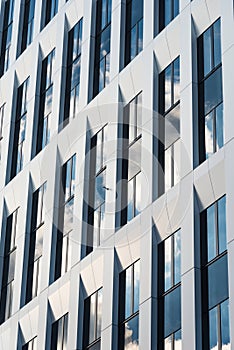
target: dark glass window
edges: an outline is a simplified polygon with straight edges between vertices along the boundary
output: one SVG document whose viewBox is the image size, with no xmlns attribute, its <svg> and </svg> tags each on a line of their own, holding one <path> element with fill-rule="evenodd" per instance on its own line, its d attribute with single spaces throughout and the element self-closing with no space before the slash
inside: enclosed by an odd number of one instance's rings
<svg viewBox="0 0 234 350">
<path fill-rule="evenodd" d="M 90 186 L 89 201 L 88 224 L 88 234 L 87 241 L 86 254 L 90 253 L 93 249 L 93 247 L 99 246 L 104 234 L 105 214 L 106 188 L 106 146 L 107 128 L 106 124 L 101 130 L 92 137 L 91 142 L 90 174 Z"/>
<path fill-rule="evenodd" d="M 22 350 L 37 350 L 37 337 L 34 338 L 27 343 L 22 346 Z"/>
<path fill-rule="evenodd" d="M 0 68 L 0 77 L 8 70 L 9 66 L 9 61 L 10 51 L 12 36 L 13 18 L 14 8 L 14 0 L 6 0 L 2 5 L 4 4 L 3 28 L 1 47 Z"/>
<path fill-rule="evenodd" d="M 200 156 L 200 162 L 203 161 L 221 148 L 224 142 L 223 137 L 223 108 L 222 77 L 221 45 L 221 37 L 220 18 L 215 23 L 204 32 L 198 39 L 198 67 L 199 89 L 199 126 L 200 130 L 199 134 Z"/>
<path fill-rule="evenodd" d="M 59 219 L 57 235 L 56 257 L 55 278 L 56 279 L 69 270 L 71 266 L 71 248 L 70 244 L 71 240 L 71 235 L 73 228 L 73 212 L 74 202 L 75 184 L 76 162 L 76 155 L 74 155 L 62 166 L 62 173 L 60 195 Z"/>
<path fill-rule="evenodd" d="M 7 218 L 6 226 L 5 241 L 2 234 L 2 240 L 1 244 L 4 244 L 4 252 L 2 272 L 1 296 L 0 301 L 0 325 L 12 315 L 12 305 L 13 301 L 14 281 L 15 270 L 16 248 L 16 238 L 17 222 L 18 208 Z"/>
<path fill-rule="evenodd" d="M 135 349 L 139 349 L 139 301 L 140 279 L 140 261 L 138 260 L 132 265 L 122 272 L 121 272 L 119 280 L 119 327 L 118 350 L 125 350 L 133 348 Z"/>
<path fill-rule="evenodd" d="M 141 197 L 141 153 L 142 119 L 142 93 L 140 93 L 125 107 L 124 112 L 123 137 L 122 178 L 123 182 L 122 191 L 122 201 L 121 206 L 122 210 L 121 217 L 121 225 L 125 224 L 140 213 L 141 209 L 140 207 Z"/>
<path fill-rule="evenodd" d="M 93 94 L 94 98 L 109 82 L 110 66 L 110 53 L 111 31 L 111 12 L 112 0 L 97 0 L 96 19 L 96 27 L 95 50 L 94 75 L 94 87 Z"/>
<path fill-rule="evenodd" d="M 55 48 L 42 62 L 41 84 L 40 89 L 40 100 L 39 115 L 38 122 L 37 145 L 37 154 L 49 143 L 50 137 L 50 122 L 52 110 L 53 83 L 54 66 L 55 52 Z"/>
<path fill-rule="evenodd" d="M 58 10 L 58 0 L 46 0 L 45 18 L 44 25 L 45 26 L 51 21 L 53 17 L 57 14 Z"/>
<path fill-rule="evenodd" d="M 181 334 L 181 231 L 179 230 L 159 244 L 159 258 L 158 262 L 159 270 L 158 272 L 159 276 L 159 286 L 158 291 L 159 296 L 158 319 L 158 339 L 159 341 L 158 346 L 160 350 L 167 350 L 182 349 Z"/>
<path fill-rule="evenodd" d="M 228 272 L 227 255 L 226 230 L 226 197 L 224 196 L 208 208 L 201 213 L 201 244 L 202 250 L 201 259 L 202 281 L 202 319 L 204 332 L 203 333 L 203 346 L 204 350 L 210 350 L 214 348 L 221 349 L 225 348 L 230 350 L 229 316 Z"/>
<path fill-rule="evenodd" d="M 125 66 L 138 55 L 142 51 L 143 47 L 143 0 L 126 0 L 126 23 L 125 46 Z"/>
<path fill-rule="evenodd" d="M 83 350 L 89 349 L 92 350 L 101 350 L 101 336 L 102 314 L 103 292 L 102 288 L 101 288 L 89 297 L 85 299 L 84 306 L 84 320 L 83 325 L 84 323 L 83 340 Z"/>
<path fill-rule="evenodd" d="M 160 113 L 159 124 L 159 162 L 161 166 L 161 170 L 159 178 L 159 188 L 160 194 L 169 189 L 179 182 L 180 176 L 180 162 L 181 164 L 180 155 L 180 59 L 179 57 L 171 63 L 159 76 L 159 109 Z"/>
<path fill-rule="evenodd" d="M 53 350 L 66 350 L 67 348 L 68 328 L 68 313 L 52 324 L 51 344 L 50 349 Z"/>
<path fill-rule="evenodd" d="M 23 166 L 24 159 L 24 155 L 25 135 L 26 131 L 27 109 L 28 93 L 29 77 L 24 83 L 19 86 L 17 92 L 17 101 L 16 110 L 15 123 L 13 124 L 14 130 L 14 139 L 12 159 L 11 170 L 11 179 L 22 170 Z"/>
<path fill-rule="evenodd" d="M 35 4 L 35 0 L 26 0 L 26 1 L 24 5 L 23 26 L 22 36 L 21 47 L 21 53 L 23 52 L 32 41 L 34 26 L 34 16 Z"/>
<path fill-rule="evenodd" d="M 3 104 L 0 108 L 0 162 L 1 160 L 1 151 L 3 136 L 3 128 L 4 114 L 5 104 Z"/>
<path fill-rule="evenodd" d="M 81 54 L 82 38 L 82 32 L 83 18 L 68 32 L 68 44 L 67 65 L 66 88 L 65 98 L 64 121 L 64 125 L 66 124 L 73 118 L 77 115 L 79 99 L 80 83 Z"/>
<path fill-rule="evenodd" d="M 31 231 L 29 237 L 29 249 L 27 271 L 27 276 L 26 299 L 26 303 L 38 295 L 40 288 L 41 272 L 41 265 L 43 250 L 44 221 L 45 211 L 45 207 L 44 200 L 45 202 L 46 182 L 40 188 L 33 193 L 32 202 L 31 225 Z"/>
<path fill-rule="evenodd" d="M 161 0 L 159 3 L 160 21 L 159 25 L 160 29 L 161 30 L 169 24 L 179 13 L 179 0 Z"/>
</svg>

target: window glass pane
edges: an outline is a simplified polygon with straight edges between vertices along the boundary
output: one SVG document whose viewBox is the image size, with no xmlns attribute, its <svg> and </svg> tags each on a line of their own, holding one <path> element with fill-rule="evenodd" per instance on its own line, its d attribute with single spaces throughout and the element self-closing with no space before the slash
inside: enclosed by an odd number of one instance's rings
<svg viewBox="0 0 234 350">
<path fill-rule="evenodd" d="M 139 309 L 139 296 L 140 278 L 140 261 L 137 261 L 134 265 L 134 309 L 133 311 L 134 313 L 138 311 Z"/>
<path fill-rule="evenodd" d="M 224 143 L 223 138 L 223 104 L 220 104 L 216 109 L 216 150 L 218 150 L 222 147 Z"/>
<path fill-rule="evenodd" d="M 227 249 L 226 238 L 226 197 L 224 197 L 220 199 L 217 204 L 218 204 L 218 223 L 219 241 L 219 253 L 221 253 Z"/>
<path fill-rule="evenodd" d="M 141 175 L 142 177 L 141 173 L 142 172 L 138 173 L 136 177 L 135 198 L 135 216 L 137 216 L 141 211 Z"/>
<path fill-rule="evenodd" d="M 216 307 L 209 311 L 209 339 L 210 345 L 209 349 L 212 350 L 218 349 L 218 331 L 217 314 L 217 307 Z"/>
<path fill-rule="evenodd" d="M 172 259 L 171 261 L 172 253 L 172 241 L 171 237 L 170 237 L 166 239 L 164 243 L 164 280 L 164 290 L 166 291 L 171 288 L 172 284 Z"/>
<path fill-rule="evenodd" d="M 63 236 L 62 247 L 62 254 L 61 271 L 61 275 L 65 273 L 70 269 L 71 263 L 71 251 L 70 247 L 69 234 Z"/>
<path fill-rule="evenodd" d="M 138 350 L 139 348 L 139 340 L 138 329 L 139 317 L 137 314 L 136 316 L 125 323 L 125 345 L 124 350 Z"/>
<path fill-rule="evenodd" d="M 174 350 L 181 350 L 182 348 L 182 343 L 181 330 L 180 330 L 176 332 L 174 336 Z"/>
<path fill-rule="evenodd" d="M 129 180 L 137 174 L 141 169 L 141 139 L 140 139 L 135 142 L 135 143 L 131 145 L 129 149 L 128 172 L 128 178 Z"/>
<path fill-rule="evenodd" d="M 109 26 L 102 32 L 101 36 L 100 51 L 100 61 L 105 55 L 110 52 L 110 34 L 111 26 Z"/>
<path fill-rule="evenodd" d="M 214 113 L 212 110 L 212 112 L 208 114 L 205 118 L 205 143 L 206 155 L 206 159 L 210 157 L 213 153 L 214 151 L 214 143 L 213 145 L 214 139 L 214 123 L 213 116 L 214 118 Z"/>
<path fill-rule="evenodd" d="M 172 72 L 171 65 L 165 69 L 165 111 L 166 111 L 171 107 L 172 95 L 171 90 Z"/>
<path fill-rule="evenodd" d="M 19 138 L 18 142 L 19 144 L 25 140 L 26 123 L 26 115 L 24 115 L 20 120 L 20 127 L 19 134 Z"/>
<path fill-rule="evenodd" d="M 203 54 L 204 60 L 204 76 L 206 76 L 212 69 L 212 56 L 211 41 L 211 37 L 212 31 L 210 27 L 203 35 L 203 44 L 204 56 Z"/>
<path fill-rule="evenodd" d="M 173 332 L 181 328 L 181 287 L 178 287 L 164 297 L 164 337 L 166 337 Z"/>
<path fill-rule="evenodd" d="M 137 51 L 138 53 L 142 51 L 143 47 L 143 19 L 139 22 L 138 23 L 138 36 Z"/>
<path fill-rule="evenodd" d="M 169 112 L 165 117 L 165 149 L 167 148 L 173 143 L 180 137 L 180 104 L 179 104 Z"/>
<path fill-rule="evenodd" d="M 132 0 L 132 9 L 131 7 L 132 12 L 131 23 L 131 27 L 132 27 L 142 18 L 143 14 L 143 0 Z"/>
<path fill-rule="evenodd" d="M 165 26 L 167 26 L 170 22 L 172 18 L 171 7 L 171 0 L 164 0 L 165 8 Z"/>
<path fill-rule="evenodd" d="M 176 17 L 179 13 L 179 0 L 174 0 L 174 17 Z"/>
<path fill-rule="evenodd" d="M 74 197 L 66 203 L 64 209 L 64 222 L 63 233 L 66 234 L 70 232 L 73 228 L 73 213 L 74 201 Z"/>
<path fill-rule="evenodd" d="M 131 30 L 131 60 L 134 59 L 137 54 L 137 26 L 135 25 Z"/>
<path fill-rule="evenodd" d="M 90 297 L 90 313 L 89 330 L 89 344 L 93 342 L 96 338 L 95 336 L 95 332 L 96 324 L 95 326 L 96 320 L 96 293 Z"/>
<path fill-rule="evenodd" d="M 66 164 L 66 173 L 65 177 L 66 175 L 65 184 L 65 201 L 70 198 L 71 194 L 71 174 L 72 162 L 72 158 L 68 160 Z"/>
<path fill-rule="evenodd" d="M 99 91 L 101 91 L 105 86 L 105 58 L 103 58 L 99 63 Z"/>
<path fill-rule="evenodd" d="M 136 136 L 137 136 L 141 135 L 142 129 L 141 130 L 142 126 L 142 93 L 141 93 L 137 96 L 136 101 L 137 101 L 136 110 L 137 116 L 136 121 L 137 131 Z"/>
<path fill-rule="evenodd" d="M 45 101 L 44 116 L 47 116 L 52 110 L 52 100 L 53 86 L 52 86 L 46 91 L 45 96 Z"/>
<path fill-rule="evenodd" d="M 95 209 L 101 205 L 101 204 L 105 202 L 106 188 L 105 190 L 106 177 L 106 173 L 107 172 L 103 171 L 97 176 L 96 175 L 95 184 L 95 200 L 94 209 Z"/>
<path fill-rule="evenodd" d="M 72 69 L 71 82 L 71 90 L 76 86 L 79 84 L 80 80 L 80 57 L 77 57 L 79 58 L 75 60 L 72 65 Z"/>
<path fill-rule="evenodd" d="M 217 66 L 220 62 L 221 64 L 221 37 L 220 22 L 220 18 L 219 20 L 215 22 L 213 26 L 214 34 L 214 66 Z"/>
<path fill-rule="evenodd" d="M 44 229 L 44 225 L 42 225 L 36 232 L 36 237 L 35 248 L 34 257 L 34 261 L 40 257 L 41 255 L 42 257 L 43 247 L 43 237 Z"/>
<path fill-rule="evenodd" d="M 107 54 L 105 57 L 105 86 L 109 84 L 110 80 L 110 54 Z"/>
<path fill-rule="evenodd" d="M 174 62 L 174 103 L 176 103 L 180 98 L 180 61 L 179 56 Z"/>
<path fill-rule="evenodd" d="M 216 255 L 216 232 L 215 213 L 215 205 L 213 205 L 207 209 L 207 239 L 208 257 L 208 261 L 211 261 Z"/>
<path fill-rule="evenodd" d="M 103 160 L 104 162 L 103 155 L 103 150 L 104 144 L 103 139 L 105 135 L 105 129 L 101 129 L 96 135 L 97 139 L 96 144 L 96 174 L 103 166 Z"/>
<path fill-rule="evenodd" d="M 205 115 L 211 111 L 211 109 L 218 105 L 222 100 L 222 73 L 221 68 L 219 68 L 205 80 L 204 85 L 204 105 Z"/>
<path fill-rule="evenodd" d="M 128 206 L 127 211 L 128 221 L 130 221 L 134 216 L 134 182 L 135 178 L 134 178 L 128 181 Z"/>
<path fill-rule="evenodd" d="M 168 336 L 168 337 L 164 339 L 164 350 L 172 350 L 173 348 L 172 349 L 173 345 L 173 335 L 172 335 Z"/>
<path fill-rule="evenodd" d="M 136 134 L 137 120 L 136 116 L 137 112 L 136 110 L 137 108 L 137 101 L 135 98 L 133 101 L 129 103 L 129 143 L 130 143 L 135 139 L 137 135 Z"/>
<path fill-rule="evenodd" d="M 126 276 L 125 297 L 125 319 L 129 317 L 132 313 L 132 282 L 133 284 L 132 277 L 132 266 L 131 266 L 127 269 L 126 270 Z"/>
<path fill-rule="evenodd" d="M 227 350 L 231 349 L 230 339 L 229 320 L 229 301 L 228 299 L 222 303 L 221 306 L 221 332 L 222 344 L 222 348 L 223 350 Z"/>
<path fill-rule="evenodd" d="M 174 235 L 174 284 L 176 284 L 180 282 L 181 280 L 181 232 L 179 229 Z"/>
<path fill-rule="evenodd" d="M 12 282 L 10 281 L 14 280 L 15 268 L 16 252 L 16 250 L 15 250 L 10 254 L 9 259 L 9 266 L 7 283 Z"/>
<path fill-rule="evenodd" d="M 101 3 L 102 8 L 102 12 L 101 16 L 102 20 L 101 28 L 104 28 L 107 23 L 107 10 L 106 12 L 107 6 L 106 8 L 107 4 L 107 0 L 102 0 Z"/>
<path fill-rule="evenodd" d="M 208 292 L 209 304 L 209 308 L 211 308 L 221 302 L 225 299 L 228 298 L 228 272 L 227 259 L 227 255 L 225 255 L 213 263 L 209 266 L 208 267 Z M 216 277 L 219 276 L 219 278 Z"/>
<path fill-rule="evenodd" d="M 101 337 L 101 331 L 102 315 L 102 309 L 103 295 L 103 291 L 104 290 L 100 289 L 97 294 L 97 304 L 98 302 L 97 307 L 97 330 L 96 339 L 100 337 Z"/>
</svg>

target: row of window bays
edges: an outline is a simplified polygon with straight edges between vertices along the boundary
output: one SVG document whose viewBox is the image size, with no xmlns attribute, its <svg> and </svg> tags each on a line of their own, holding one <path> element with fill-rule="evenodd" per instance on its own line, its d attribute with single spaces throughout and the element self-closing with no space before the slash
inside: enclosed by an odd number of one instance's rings
<svg viewBox="0 0 234 350">
<path fill-rule="evenodd" d="M 197 144 L 199 148 L 199 161 L 203 161 L 222 147 L 224 142 L 223 127 L 222 67 L 221 56 L 220 27 L 220 18 L 204 32 L 198 39 L 198 80 L 199 132 Z M 180 57 L 178 57 L 159 75 L 158 102 L 159 117 L 154 118 L 158 131 L 158 145 L 156 153 L 160 166 L 158 179 L 159 195 L 176 184 L 180 178 L 181 156 L 180 121 Z M 52 115 L 53 99 L 53 80 L 55 56 L 56 52 L 54 48 L 43 60 L 41 65 L 40 102 L 35 114 L 34 130 L 33 134 L 32 157 L 40 152 L 50 141 L 50 127 Z M 7 177 L 6 182 L 10 180 L 23 168 L 27 121 L 28 94 L 30 83 L 30 76 L 18 87 L 13 99 L 12 121 L 14 121 L 10 133 L 11 142 L 9 147 Z M 61 126 L 65 125 L 76 115 L 78 108 L 78 101 L 80 86 L 80 67 L 82 32 L 82 19 L 69 31 L 69 41 L 67 59 L 67 69 L 63 103 L 62 122 Z M 123 127 L 121 138 L 129 138 L 129 146 L 135 137 L 140 139 L 142 123 L 142 93 L 139 93 L 124 109 L 131 112 L 123 121 L 124 125 L 130 123 L 130 128 Z M 0 144 L 4 141 L 2 135 L 5 105 L 4 103 L 0 109 Z M 134 147 L 128 149 L 129 155 Z M 131 135 L 135 127 L 135 136 Z M 125 153 L 122 158 L 128 158 Z M 124 179 L 127 174 L 122 174 Z M 135 107 L 136 111 L 132 112 Z"/>
<path fill-rule="evenodd" d="M 202 337 L 202 350 L 217 348 L 231 349 L 229 323 L 229 299 L 226 224 L 226 196 L 223 196 L 209 207 L 200 213 L 200 233 L 197 238 L 200 253 L 200 270 L 201 290 L 196 297 L 201 301 L 201 326 L 203 330 Z M 181 314 L 181 287 L 183 288 L 181 281 L 181 261 L 183 257 L 181 228 L 157 245 L 157 264 L 154 269 L 158 279 L 157 299 L 158 307 L 158 349 L 182 349 Z M 119 287 L 118 300 L 113 300 L 113 305 L 117 305 L 119 299 L 118 316 L 118 349 L 139 348 L 139 317 L 141 260 L 138 260 L 118 274 Z M 7 217 L 5 234 L 1 238 L 1 248 L 4 252 L 1 275 L 1 289 L 0 318 L 1 324 L 12 315 L 12 302 L 14 295 L 14 283 L 15 265 L 17 250 L 17 218 L 20 208 Z M 43 252 L 43 227 L 44 223 L 43 204 L 46 188 L 46 183 L 33 193 L 33 208 L 31 222 L 32 230 L 30 236 L 28 262 L 25 266 L 27 273 L 27 280 L 26 303 L 36 296 L 38 291 L 40 271 L 41 267 L 39 262 Z M 82 322 L 83 326 L 83 349 L 101 349 L 102 314 L 103 296 L 103 290 L 105 286 L 88 297 L 84 297 L 85 293 L 81 293 L 84 305 L 80 309 L 83 314 Z M 68 314 L 54 323 L 50 329 L 51 343 L 51 350 L 55 344 L 60 344 L 61 349 L 65 349 L 67 340 Z M 69 202 L 73 191 L 72 183 L 67 187 L 62 201 Z M 72 174 L 73 158 L 65 168 L 66 173 Z M 39 229 L 41 231 L 37 237 Z M 84 288 L 83 283 L 80 288 Z"/>
</svg>

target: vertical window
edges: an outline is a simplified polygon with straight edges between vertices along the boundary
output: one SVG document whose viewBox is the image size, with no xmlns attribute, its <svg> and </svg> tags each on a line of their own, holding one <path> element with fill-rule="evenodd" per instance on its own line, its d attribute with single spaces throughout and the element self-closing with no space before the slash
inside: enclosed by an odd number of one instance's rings
<svg viewBox="0 0 234 350">
<path fill-rule="evenodd" d="M 159 24 L 160 30 L 161 30 L 169 24 L 179 13 L 179 0 L 163 0 L 159 2 L 159 14 L 160 12 Z"/>
<path fill-rule="evenodd" d="M 51 21 L 53 17 L 57 14 L 58 10 L 58 0 L 46 0 L 45 18 L 44 25 L 45 26 Z"/>
<path fill-rule="evenodd" d="M 50 349 L 52 350 L 56 349 L 57 350 L 66 350 L 67 348 L 68 328 L 68 313 L 66 314 L 58 320 L 52 324 L 51 346 Z"/>
<path fill-rule="evenodd" d="M 159 126 L 159 162 L 162 172 L 159 176 L 159 188 L 161 193 L 162 193 L 172 187 L 179 182 L 180 177 L 179 173 L 180 169 L 180 99 L 180 59 L 179 57 L 171 63 L 159 76 L 159 109 L 160 113 Z"/>
<path fill-rule="evenodd" d="M 35 0 L 26 0 L 24 6 L 23 24 L 23 28 L 21 46 L 21 53 L 23 52 L 32 41 L 34 26 L 34 18 L 35 4 Z"/>
<path fill-rule="evenodd" d="M 22 346 L 22 350 L 37 350 L 37 337 L 34 338 L 27 343 Z"/>
<path fill-rule="evenodd" d="M 3 104 L 0 108 L 0 162 L 1 160 L 1 151 L 3 136 L 3 128 L 4 114 L 5 104 Z"/>
<path fill-rule="evenodd" d="M 198 57 L 199 103 L 199 126 L 200 130 L 199 149 L 200 162 L 201 162 L 208 158 L 222 147 L 224 142 L 223 127 L 223 103 L 222 80 L 221 42 L 221 22 L 219 18 L 215 23 L 204 32 L 198 39 Z"/>
<path fill-rule="evenodd" d="M 139 350 L 139 300 L 140 278 L 140 262 L 139 260 L 129 267 L 120 274 L 119 285 L 119 328 L 118 349 L 121 350 L 134 349 Z"/>
<path fill-rule="evenodd" d="M 6 0 L 4 3 L 4 7 L 3 26 L 2 40 L 1 47 L 0 68 L 0 77 L 8 70 L 9 66 L 9 61 L 10 51 L 12 36 L 13 19 L 14 5 L 14 0 Z"/>
<path fill-rule="evenodd" d="M 3 266 L 2 277 L 1 291 L 0 306 L 0 325 L 6 320 L 12 315 L 12 304 L 13 300 L 14 280 L 15 270 L 16 248 L 16 239 L 17 221 L 18 209 L 10 215 L 7 219 L 6 226 L 6 230 L 4 248 Z"/>
<path fill-rule="evenodd" d="M 43 249 L 44 220 L 45 206 L 44 204 L 46 188 L 46 182 L 40 188 L 33 193 L 32 203 L 31 226 L 31 231 L 29 237 L 29 250 L 28 259 L 27 276 L 26 299 L 26 303 L 38 295 L 40 287 L 41 265 Z"/>
<path fill-rule="evenodd" d="M 159 277 L 159 282 L 158 293 L 159 297 L 158 314 L 158 348 L 161 350 L 182 350 L 181 333 L 181 232 L 178 230 L 159 245 L 159 259 L 158 263 L 159 269 L 158 273 Z"/>
<path fill-rule="evenodd" d="M 95 50 L 94 75 L 94 94 L 93 92 L 94 97 L 109 83 L 110 65 L 110 55 L 111 33 L 111 12 L 112 0 L 97 0 L 96 17 L 96 27 Z"/>
<path fill-rule="evenodd" d="M 142 93 L 140 93 L 125 107 L 124 112 L 123 139 L 123 148 L 122 171 L 122 202 L 121 206 L 122 210 L 121 217 L 121 225 L 125 224 L 140 213 L 141 191 L 141 144 L 142 110 Z"/>
<path fill-rule="evenodd" d="M 142 51 L 143 47 L 143 0 L 126 0 L 126 23 L 125 46 L 125 66 L 138 55 Z"/>
<path fill-rule="evenodd" d="M 203 346 L 204 350 L 219 349 L 231 349 L 230 341 L 229 318 L 229 304 L 228 281 L 227 245 L 226 238 L 226 197 L 224 196 L 208 208 L 201 213 L 201 242 L 202 252 L 201 256 L 202 290 L 202 319 L 204 332 L 203 333 Z"/>
<path fill-rule="evenodd" d="M 63 274 L 69 270 L 71 266 L 71 255 L 70 238 L 73 228 L 73 210 L 74 204 L 75 182 L 76 154 L 72 156 L 62 167 L 62 180 L 60 194 L 59 224 L 57 234 L 56 259 L 55 275 L 55 279 L 59 278 Z"/>
<path fill-rule="evenodd" d="M 53 84 L 54 64 L 55 54 L 55 48 L 42 62 L 41 86 L 40 89 L 40 99 L 39 116 L 38 123 L 37 146 L 37 154 L 49 143 L 50 137 L 50 122 L 52 110 L 52 106 Z"/>
<path fill-rule="evenodd" d="M 92 350 L 101 350 L 101 334 L 102 316 L 103 288 L 101 288 L 89 297 L 85 299 L 84 304 L 84 320 L 83 325 L 84 323 L 83 340 L 83 350 L 89 349 Z"/>
<path fill-rule="evenodd" d="M 64 119 L 64 124 L 66 124 L 69 120 L 73 118 L 77 115 L 79 99 L 80 83 L 81 54 L 82 36 L 82 29 L 83 21 L 82 19 L 68 32 L 68 44 L 67 65 L 66 88 L 65 102 Z"/>
<path fill-rule="evenodd" d="M 102 239 L 104 227 L 105 219 L 105 212 L 106 190 L 107 190 L 106 183 L 106 145 L 105 145 L 107 134 L 107 124 L 96 134 L 92 137 L 91 142 L 90 176 L 89 210 L 88 217 L 88 233 L 87 250 L 87 254 L 92 251 L 94 246 L 99 246 Z"/>
<path fill-rule="evenodd" d="M 29 77 L 24 82 L 24 83 L 19 86 L 17 92 L 17 97 L 16 112 L 15 123 L 13 124 L 14 130 L 14 139 L 12 159 L 11 170 L 11 179 L 22 170 L 23 166 L 24 158 L 24 153 L 25 137 L 26 129 L 27 111 L 28 91 Z"/>
</svg>

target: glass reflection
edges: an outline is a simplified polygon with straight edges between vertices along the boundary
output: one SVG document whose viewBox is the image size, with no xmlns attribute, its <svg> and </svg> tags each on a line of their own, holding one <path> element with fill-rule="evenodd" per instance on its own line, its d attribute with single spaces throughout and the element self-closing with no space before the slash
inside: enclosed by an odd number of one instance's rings
<svg viewBox="0 0 234 350">
<path fill-rule="evenodd" d="M 228 299 L 222 303 L 221 306 L 221 331 L 222 345 L 222 349 L 225 350 L 229 350 L 231 349 L 230 338 L 229 319 L 229 301 Z"/>
<path fill-rule="evenodd" d="M 70 232 L 73 228 L 73 213 L 74 201 L 74 197 L 66 203 L 64 209 L 64 222 L 63 233 L 66 234 Z"/>
<path fill-rule="evenodd" d="M 221 37 L 220 22 L 220 18 L 219 20 L 215 22 L 213 26 L 214 34 L 214 65 L 215 67 L 219 64 L 221 63 Z"/>
<path fill-rule="evenodd" d="M 136 178 L 135 183 L 136 181 L 135 188 L 135 211 L 134 215 L 137 216 L 141 211 L 141 172 L 136 175 Z"/>
<path fill-rule="evenodd" d="M 223 104 L 220 104 L 216 109 L 216 150 L 218 150 L 222 147 L 223 147 L 224 142 L 223 137 Z"/>
<path fill-rule="evenodd" d="M 111 28 L 109 25 L 101 34 L 101 36 L 100 41 L 101 39 L 100 48 L 100 60 L 110 52 L 110 32 Z"/>
<path fill-rule="evenodd" d="M 137 49 L 138 53 L 142 51 L 143 49 L 143 19 L 141 19 L 138 23 L 138 38 Z"/>
<path fill-rule="evenodd" d="M 214 138 L 213 123 L 213 113 L 214 113 L 213 111 L 205 117 L 205 143 L 206 155 L 206 159 L 208 158 L 213 154 L 214 150 L 213 142 Z"/>
<path fill-rule="evenodd" d="M 96 293 L 90 297 L 90 313 L 89 330 L 89 344 L 93 342 L 96 339 L 95 334 L 95 327 L 96 309 Z"/>
<path fill-rule="evenodd" d="M 135 25 L 131 30 L 131 60 L 135 58 L 137 54 L 137 43 L 136 45 L 137 41 L 137 25 Z"/>
<path fill-rule="evenodd" d="M 164 337 L 166 337 L 170 334 L 174 332 L 176 330 L 181 328 L 181 287 L 179 286 L 171 292 L 164 296 Z"/>
<path fill-rule="evenodd" d="M 35 235 L 36 234 L 35 251 L 34 256 L 34 260 L 35 260 L 41 256 L 42 256 L 43 248 L 43 237 L 44 231 L 44 227 L 43 225 L 36 231 Z"/>
<path fill-rule="evenodd" d="M 179 56 L 174 62 L 174 94 L 174 103 L 176 103 L 180 98 L 180 61 Z"/>
<path fill-rule="evenodd" d="M 134 216 L 134 178 L 128 181 L 128 200 L 127 217 L 128 215 L 127 220 L 130 221 Z"/>
<path fill-rule="evenodd" d="M 125 279 L 126 283 L 125 288 L 125 319 L 127 319 L 132 313 L 132 266 L 131 266 L 127 269 L 126 270 L 126 275 Z"/>
<path fill-rule="evenodd" d="M 182 343 L 181 330 L 180 330 L 176 332 L 174 336 L 174 350 L 181 350 L 182 348 Z"/>
<path fill-rule="evenodd" d="M 205 115 L 209 113 L 212 109 L 220 103 L 222 102 L 222 73 L 221 68 L 219 68 L 205 80 L 204 85 L 204 109 Z"/>
<path fill-rule="evenodd" d="M 180 282 L 181 280 L 181 232 L 179 229 L 174 235 L 174 284 L 176 284 Z"/>
<path fill-rule="evenodd" d="M 165 111 L 166 111 L 171 107 L 172 101 L 171 80 L 172 82 L 172 72 L 171 65 L 165 69 Z"/>
<path fill-rule="evenodd" d="M 138 311 L 139 309 L 139 297 L 140 279 L 140 261 L 137 261 L 134 265 L 134 309 L 133 311 L 134 313 Z"/>
<path fill-rule="evenodd" d="M 138 350 L 139 348 L 139 340 L 138 329 L 139 317 L 137 314 L 136 316 L 127 322 L 125 324 L 125 339 L 124 344 L 125 342 L 124 350 Z"/>
<path fill-rule="evenodd" d="M 165 8 L 165 26 L 167 26 L 170 22 L 172 18 L 171 7 L 171 1 L 173 0 L 164 0 L 165 2 L 164 1 L 165 6 L 164 4 Z"/>
<path fill-rule="evenodd" d="M 216 307 L 209 311 L 209 336 L 210 350 L 218 349 L 218 330 L 217 313 L 217 307 Z"/>
<path fill-rule="evenodd" d="M 106 173 L 107 172 L 103 171 L 98 175 L 96 176 L 95 183 L 95 198 L 94 209 L 95 209 L 101 205 L 101 204 L 105 202 L 106 189 L 105 185 L 106 181 Z"/>
<path fill-rule="evenodd" d="M 208 257 L 208 262 L 212 260 L 216 255 L 216 231 L 215 212 L 215 205 L 213 205 L 207 209 L 207 239 Z"/>
<path fill-rule="evenodd" d="M 101 337 L 101 331 L 102 315 L 102 311 L 103 295 L 103 291 L 104 290 L 100 289 L 97 294 L 97 330 L 96 339 L 100 337 Z"/>
<path fill-rule="evenodd" d="M 218 206 L 218 223 L 219 241 L 219 253 L 220 253 L 224 252 L 227 248 L 226 237 L 226 197 L 222 197 L 218 202 L 217 204 Z"/>
<path fill-rule="evenodd" d="M 166 291 L 171 288 L 172 284 L 172 273 L 171 275 L 172 269 L 172 263 L 171 259 L 172 255 L 172 241 L 171 237 L 170 237 L 166 239 L 164 243 L 164 290 Z"/>
<path fill-rule="evenodd" d="M 216 261 L 210 265 L 208 267 L 208 290 L 209 308 L 211 308 L 221 302 L 228 297 L 228 272 L 227 259 L 227 255 L 224 255 L 224 256 L 220 258 Z M 216 277 L 219 276 L 219 278 Z"/>
<path fill-rule="evenodd" d="M 77 60 L 74 61 L 72 66 L 71 83 L 71 90 L 77 85 L 79 84 L 80 80 L 80 57 L 78 57 Z"/>
<path fill-rule="evenodd" d="M 10 281 L 14 280 L 15 266 L 16 254 L 16 250 L 15 250 L 10 254 L 9 259 L 8 276 L 7 283 L 12 282 Z"/>
<path fill-rule="evenodd" d="M 206 31 L 203 35 L 203 40 L 204 56 L 203 54 L 204 60 L 204 76 L 206 76 L 212 69 L 212 60 L 211 55 L 212 51 L 211 40 L 211 35 L 212 33 L 211 28 L 207 30 Z"/>
</svg>

